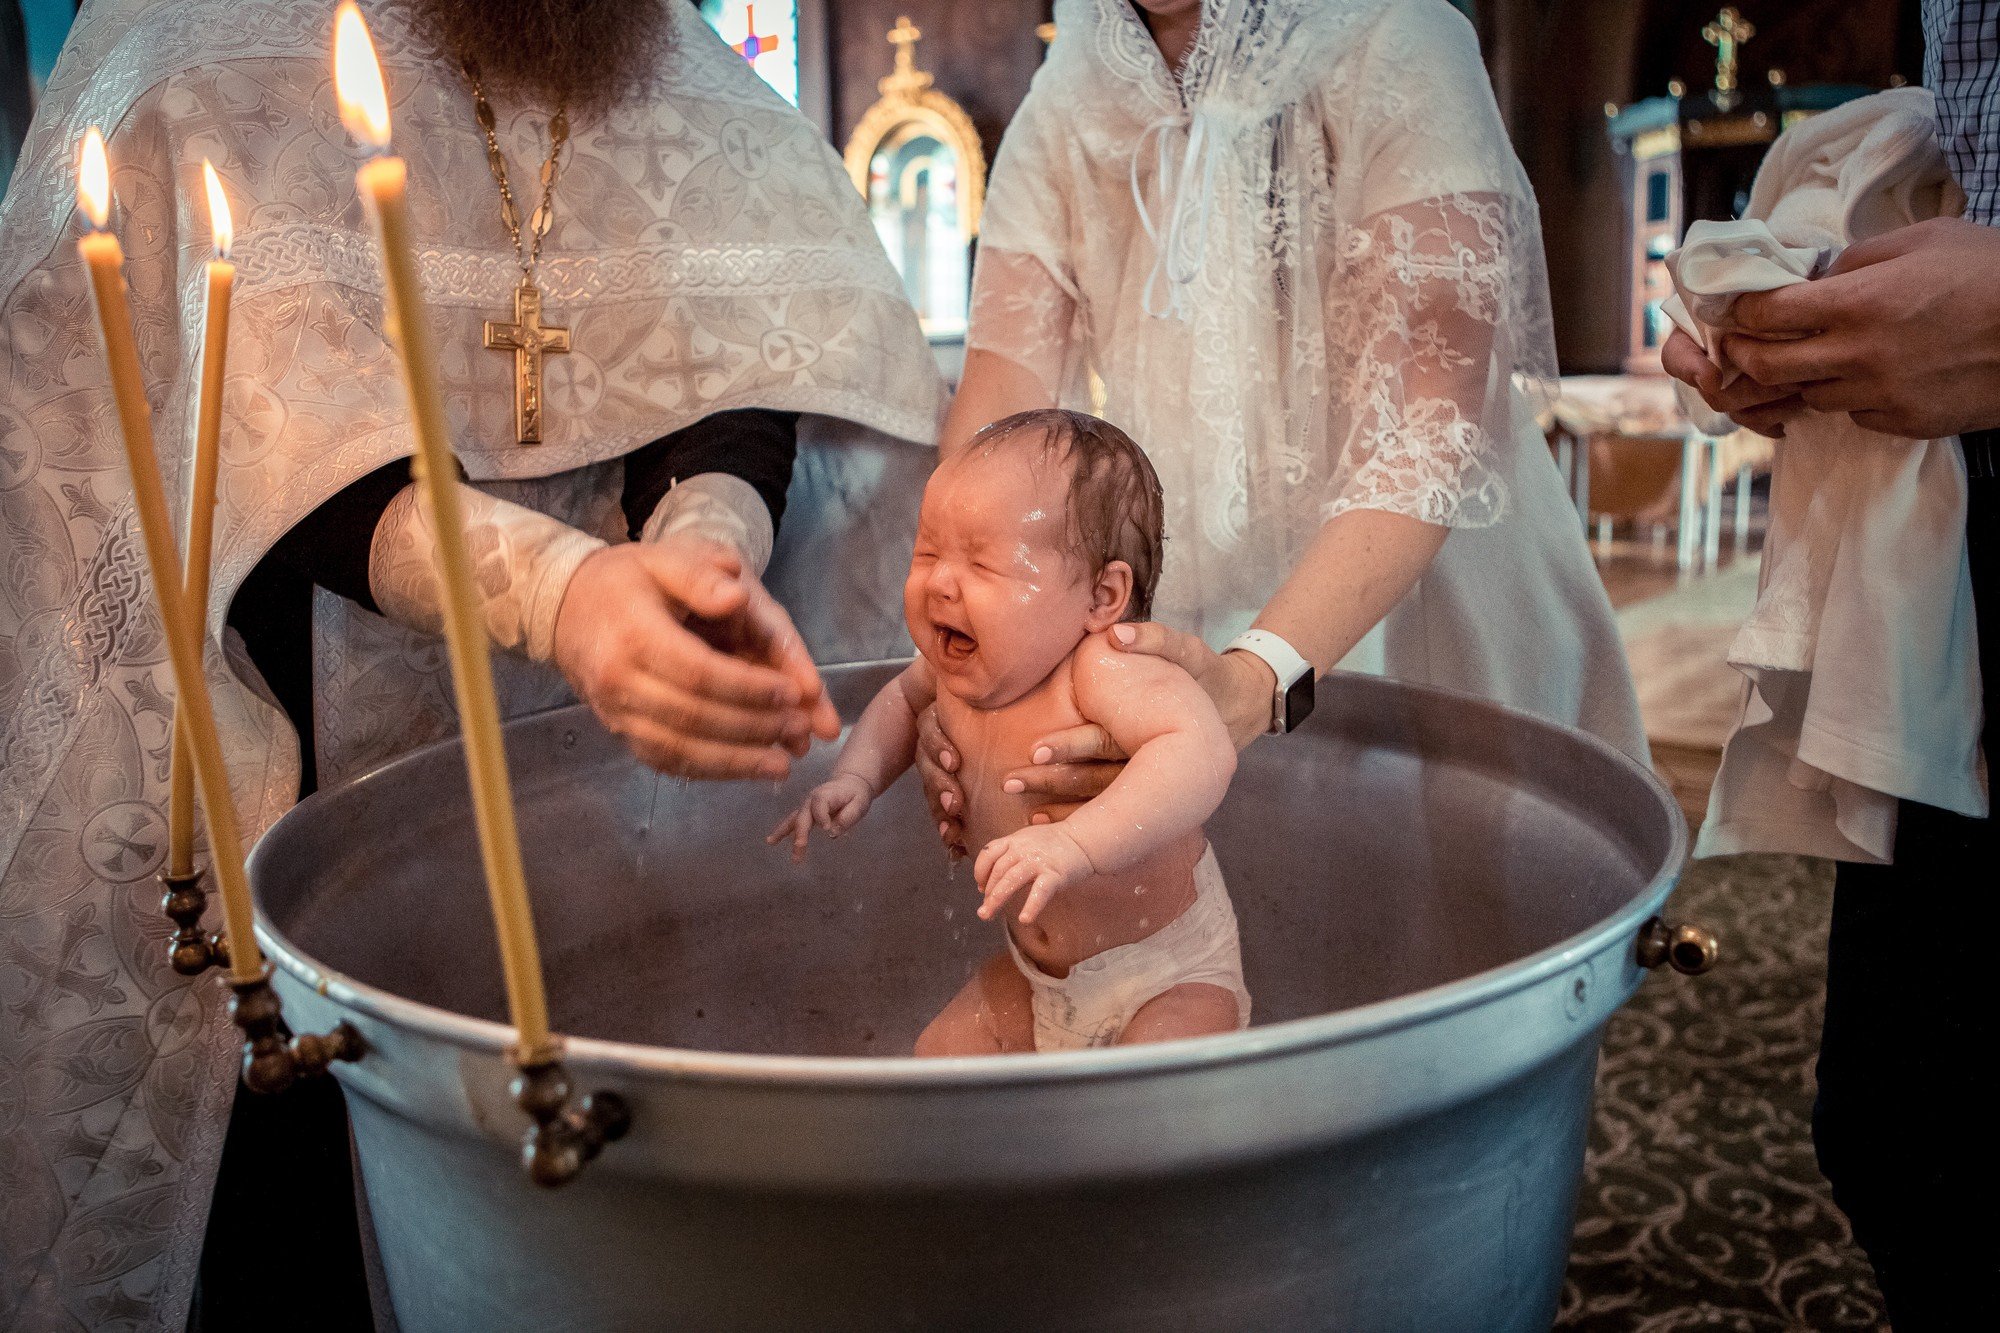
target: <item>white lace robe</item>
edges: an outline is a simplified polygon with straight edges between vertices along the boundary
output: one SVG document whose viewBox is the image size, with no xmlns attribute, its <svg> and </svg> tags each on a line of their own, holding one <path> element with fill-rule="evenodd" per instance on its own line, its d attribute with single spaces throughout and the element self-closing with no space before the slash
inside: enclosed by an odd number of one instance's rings
<svg viewBox="0 0 2000 1333">
<path fill-rule="evenodd" d="M 1392 511 L 1453 529 L 1433 567 L 1385 620 L 1375 662 L 1359 651 L 1348 663 L 1476 693 L 1593 731 L 1635 756 L 1646 754 L 1634 696 L 1605 595 L 1529 402 L 1555 380 L 1546 287 L 1534 201 L 1502 128 L 1470 26 L 1442 0 L 1208 0 L 1200 33 L 1178 82 L 1126 0 L 1058 0 L 1056 44 L 1000 148 L 985 214 L 969 342 L 1030 368 L 1065 406 L 1101 408 L 1148 449 L 1166 487 L 1169 543 L 1155 616 L 1220 644 L 1247 626 L 1327 519 L 1356 508 Z"/>
</svg>

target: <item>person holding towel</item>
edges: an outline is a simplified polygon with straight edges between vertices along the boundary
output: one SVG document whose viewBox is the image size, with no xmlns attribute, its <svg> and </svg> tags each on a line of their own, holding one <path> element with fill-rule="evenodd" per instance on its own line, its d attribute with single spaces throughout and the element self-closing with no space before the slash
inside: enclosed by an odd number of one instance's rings
<svg viewBox="0 0 2000 1333">
<path fill-rule="evenodd" d="M 1991 761 L 2000 618 L 2000 0 L 1925 0 L 1926 82 L 1935 97 L 1936 140 L 1965 199 L 1959 215 L 1930 218 L 1851 240 L 1819 277 L 1735 296 L 1711 358 L 1698 339 L 1678 331 L 1664 348 L 1664 364 L 1717 412 L 1781 440 L 1826 429 L 1828 453 L 1880 448 L 1881 437 L 1898 437 L 1927 453 L 1957 441 L 1964 528 L 1962 543 L 1921 533 L 1936 561 L 1963 561 L 1970 615 L 1949 615 L 1935 590 L 1906 618 L 1929 642 L 1875 645 L 1886 677 L 1916 653 L 1946 656 L 1951 634 L 1965 634 L 1973 688 L 1934 701 L 1921 726 L 1978 735 Z M 1985 1066 L 2000 1040 L 2000 1007 L 1990 981 L 1989 943 L 2000 931 L 2000 895 L 1991 887 L 2000 851 L 1992 819 L 1946 808 L 1930 800 L 1903 798 L 1869 826 L 1853 819 L 1835 890 L 1814 1132 L 1820 1163 L 1875 1268 L 1897 1330 L 1968 1328 L 1985 1311 L 2000 1268 L 2000 1222 L 1986 1202 L 2000 1182 L 2000 1164 L 1985 1143 L 1992 1119 Z M 1844 594 L 1831 582 L 1816 605 L 1820 634 L 1810 674 L 1820 690 L 1825 630 L 1881 585 L 1860 569 Z M 1772 808 L 1800 803 L 1808 774 L 1779 765 L 1763 781 Z M 1752 791 L 1719 794 L 1739 813 L 1751 809 Z M 1928 570 L 1932 585 L 1956 586 L 1956 569 Z M 1768 597 L 1778 569 L 1769 552 L 1762 593 Z M 1824 811 L 1838 807 L 1830 775 Z M 1888 548 L 1876 543 L 1876 573 Z M 1940 487 L 1907 492 L 1936 498 Z M 1827 470 L 1852 462 L 1828 456 Z"/>
</svg>

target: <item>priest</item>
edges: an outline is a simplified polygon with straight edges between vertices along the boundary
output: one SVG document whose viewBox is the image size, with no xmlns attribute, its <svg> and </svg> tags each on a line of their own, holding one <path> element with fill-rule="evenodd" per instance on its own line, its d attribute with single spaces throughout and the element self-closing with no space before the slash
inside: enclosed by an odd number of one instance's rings
<svg viewBox="0 0 2000 1333">
<path fill-rule="evenodd" d="M 243 823 L 260 831 L 312 786 L 348 776 L 455 728 L 427 521 L 407 480 L 412 437 L 329 65 L 332 6 L 283 0 L 105 0 L 85 10 L 46 92 L 0 222 L 0 938 L 0 1328 L 182 1328 L 186 1323 L 212 1197 L 228 1213 L 231 1178 L 302 1180 L 332 1150 L 239 1109 L 217 1192 L 238 1051 L 216 984 L 169 970 L 154 878 L 163 856 L 173 687 L 149 591 L 72 219 L 74 149 L 89 123 L 107 131 L 140 347 L 170 491 L 186 486 L 209 231 L 199 172 L 210 158 L 234 207 L 237 273 L 222 443 L 207 665 Z M 682 0 L 376 0 L 364 4 L 391 86 L 397 150 L 409 159 L 419 258 L 465 490 L 467 521 L 504 708 L 514 714 L 580 695 L 648 764 L 683 776 L 776 777 L 832 719 L 792 620 L 762 584 L 802 436 L 845 430 L 930 442 L 942 391 L 916 320 L 838 161 L 810 124 L 768 90 Z M 296 1228 L 297 1215 L 216 1218 L 237 1252 L 220 1256 L 239 1295 L 275 1265 L 249 1248 L 259 1231 Z M 318 1262 L 311 1240 L 288 1245 L 291 1291 Z M 278 1141 L 269 1161 L 244 1165 L 259 1132 Z M 215 1328 L 221 1295 L 211 1280 L 201 1302 Z"/>
</svg>

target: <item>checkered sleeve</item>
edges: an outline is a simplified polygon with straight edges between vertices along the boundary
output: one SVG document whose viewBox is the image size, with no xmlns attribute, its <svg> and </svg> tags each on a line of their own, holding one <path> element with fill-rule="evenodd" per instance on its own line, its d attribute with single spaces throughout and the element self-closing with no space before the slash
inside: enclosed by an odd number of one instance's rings
<svg viewBox="0 0 2000 1333">
<path fill-rule="evenodd" d="M 1940 143 L 1957 178 L 1967 193 L 1967 218 L 1990 225 L 2000 224 L 2000 0 L 1922 0 L 1925 37 L 1925 81 L 1937 98 Z"/>
</svg>

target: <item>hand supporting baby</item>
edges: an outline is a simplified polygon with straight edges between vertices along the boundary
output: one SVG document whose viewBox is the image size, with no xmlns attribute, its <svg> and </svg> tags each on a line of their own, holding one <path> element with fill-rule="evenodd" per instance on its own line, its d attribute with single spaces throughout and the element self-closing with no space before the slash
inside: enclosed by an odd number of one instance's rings
<svg viewBox="0 0 2000 1333">
<path fill-rule="evenodd" d="M 1011 897 L 1025 889 L 1027 894 L 1018 916 L 1021 922 L 1031 924 L 1056 893 L 1083 882 L 1098 873 L 1086 851 L 1061 824 L 1040 824 L 1027 827 L 988 842 L 975 861 L 974 876 L 985 898 L 976 915 L 990 921 Z"/>
<path fill-rule="evenodd" d="M 877 793 L 865 777 L 849 772 L 837 772 L 833 777 L 813 789 L 797 809 L 780 822 L 766 838 L 767 845 L 775 845 L 790 839 L 794 863 L 804 863 L 811 828 L 817 826 L 830 837 L 836 838 L 856 825 L 868 812 Z"/>
</svg>

